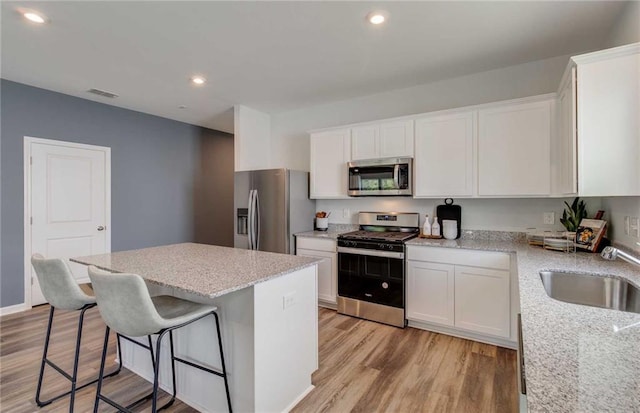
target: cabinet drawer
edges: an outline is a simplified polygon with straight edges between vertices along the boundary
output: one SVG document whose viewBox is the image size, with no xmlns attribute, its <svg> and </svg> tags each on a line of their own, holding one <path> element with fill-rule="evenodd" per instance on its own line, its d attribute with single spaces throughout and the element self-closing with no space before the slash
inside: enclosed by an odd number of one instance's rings
<svg viewBox="0 0 640 413">
<path fill-rule="evenodd" d="M 296 249 L 304 249 L 311 250 L 332 252 L 336 253 L 336 241 L 328 239 L 309 238 L 301 237 L 297 237 L 296 242 Z"/>
<path fill-rule="evenodd" d="M 510 270 L 510 257 L 508 253 L 466 250 L 446 248 L 420 246 L 408 246 L 407 251 L 407 260 L 426 261 L 440 263 L 473 266 L 478 267 Z"/>
</svg>

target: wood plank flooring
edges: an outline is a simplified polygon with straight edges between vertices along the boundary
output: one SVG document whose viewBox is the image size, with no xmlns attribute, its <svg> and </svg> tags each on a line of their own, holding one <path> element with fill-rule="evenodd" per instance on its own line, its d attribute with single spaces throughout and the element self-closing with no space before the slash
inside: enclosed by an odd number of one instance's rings
<svg viewBox="0 0 640 413">
<path fill-rule="evenodd" d="M 312 375 L 316 388 L 292 411 L 296 413 L 317 412 L 517 412 L 518 402 L 515 351 L 411 328 L 404 330 L 338 314 L 334 311 L 320 308 L 319 313 L 319 348 L 320 368 Z M 64 398 L 38 410 L 34 397 L 49 308 L 45 305 L 26 312 L 0 317 L 0 412 L 68 412 L 68 399 Z M 87 311 L 80 363 L 80 383 L 97 375 L 104 331 L 104 326 L 96 309 Z M 50 349 L 51 358 L 65 368 L 71 370 L 78 312 L 57 311 Z M 132 400 L 148 391 L 151 386 L 145 381 L 124 368 L 121 373 L 105 382 L 106 392 L 118 400 Z M 96 387 L 89 386 L 76 394 L 75 412 L 92 412 Z M 43 398 L 67 388 L 67 381 L 58 377 L 51 369 L 47 368 Z M 189 406 L 177 401 L 167 412 L 195 412 Z M 111 337 L 109 361 L 115 357 L 115 338 Z M 102 402 L 100 412 L 114 411 Z M 138 410 L 149 411 L 149 402 Z M 109 371 L 116 366 L 112 361 L 108 366 Z"/>
</svg>

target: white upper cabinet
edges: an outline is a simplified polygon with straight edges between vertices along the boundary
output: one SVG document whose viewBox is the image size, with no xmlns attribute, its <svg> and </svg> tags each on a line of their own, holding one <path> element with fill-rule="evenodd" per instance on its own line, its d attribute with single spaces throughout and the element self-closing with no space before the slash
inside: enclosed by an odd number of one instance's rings
<svg viewBox="0 0 640 413">
<path fill-rule="evenodd" d="M 413 157 L 413 120 L 396 121 L 359 126 L 352 128 L 352 135 L 351 156 L 352 160 L 373 159 L 377 158 L 398 157 Z"/>
<path fill-rule="evenodd" d="M 552 142 L 552 193 L 559 195 L 573 195 L 577 193 L 577 153 L 575 100 L 576 96 L 575 81 L 576 72 L 575 67 L 570 67 L 565 74 L 562 81 L 558 92 L 557 103 L 556 133 L 555 138 Z"/>
<path fill-rule="evenodd" d="M 578 175 L 579 194 L 583 196 L 640 196 L 640 43 L 634 44 L 578 56 L 571 59 L 577 64 L 577 105 Z"/>
<path fill-rule="evenodd" d="M 473 196 L 474 166 L 475 110 L 448 115 L 423 117 L 415 121 L 415 145 L 414 174 L 415 178 L 414 197 L 423 197 Z"/>
<path fill-rule="evenodd" d="M 551 124 L 554 99 L 547 99 L 543 101 L 524 103 L 514 103 L 478 110 L 478 196 L 547 196 L 551 194 L 550 163 Z"/>
<path fill-rule="evenodd" d="M 310 198 L 314 199 L 321 198 L 328 198 L 332 199 L 343 198 L 347 198 L 348 176 L 348 171 L 347 164 L 350 160 L 351 144 L 351 134 L 349 129 L 343 129 L 310 134 Z"/>
<path fill-rule="evenodd" d="M 351 159 L 353 160 L 370 159 L 379 158 L 379 127 L 375 125 L 365 126 L 357 127 L 352 129 L 351 152 Z"/>
</svg>

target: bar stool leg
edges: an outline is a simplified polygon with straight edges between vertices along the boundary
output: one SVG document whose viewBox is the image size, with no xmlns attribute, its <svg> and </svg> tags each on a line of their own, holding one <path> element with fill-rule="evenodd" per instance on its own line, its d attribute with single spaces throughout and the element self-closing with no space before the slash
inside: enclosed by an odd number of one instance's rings
<svg viewBox="0 0 640 413">
<path fill-rule="evenodd" d="M 217 335 L 218 339 L 219 348 L 221 359 L 222 370 L 225 387 L 228 406 L 230 413 L 232 413 L 232 409 L 230 392 L 227 373 L 225 363 L 225 359 L 223 351 L 222 339 L 221 335 L 219 319 L 217 312 L 214 311 L 213 314 L 215 318 Z"/>
<path fill-rule="evenodd" d="M 157 401 L 159 386 L 160 365 L 161 349 L 161 343 L 164 336 L 167 332 L 170 332 L 170 330 L 165 330 L 160 332 L 156 341 L 155 364 L 155 369 L 153 389 L 152 404 L 152 413 L 155 413 L 166 408 L 167 408 L 173 404 L 175 400 L 175 387 L 174 390 L 174 394 L 171 400 L 161 407 L 157 409 Z"/>
<path fill-rule="evenodd" d="M 40 400 L 40 394 L 42 386 L 43 379 L 47 356 L 49 343 L 53 320 L 54 312 L 55 308 L 51 305 L 50 309 L 47 330 L 45 340 L 43 353 L 39 376 L 38 381 L 35 400 L 37 405 L 40 407 L 42 407 L 52 402 L 50 401 L 45 403 Z"/>
<path fill-rule="evenodd" d="M 107 325 L 105 332 L 105 336 L 104 340 L 99 373 L 99 377 L 96 392 L 96 396 L 94 404 L 94 408 L 93 412 L 97 413 L 101 396 L 101 391 L 103 379 L 104 370 L 105 366 L 107 349 L 108 345 L 110 328 Z M 122 359 L 120 359 L 120 365 L 122 365 Z M 120 355 L 121 358 L 121 352 Z"/>
<path fill-rule="evenodd" d="M 79 318 L 76 345 L 74 360 L 73 372 L 71 378 L 71 388 L 70 401 L 69 412 L 73 413 L 73 409 L 75 400 L 75 394 L 77 383 L 77 375 L 78 371 L 79 357 L 82 335 L 83 323 L 84 317 L 86 310 L 90 307 L 86 307 L 81 310 Z"/>
<path fill-rule="evenodd" d="M 171 364 L 172 374 L 173 395 L 173 399 L 175 399 L 177 391 L 176 378 L 175 357 L 174 351 L 173 330 L 169 331 L 170 344 L 171 360 L 172 366 Z"/>
</svg>

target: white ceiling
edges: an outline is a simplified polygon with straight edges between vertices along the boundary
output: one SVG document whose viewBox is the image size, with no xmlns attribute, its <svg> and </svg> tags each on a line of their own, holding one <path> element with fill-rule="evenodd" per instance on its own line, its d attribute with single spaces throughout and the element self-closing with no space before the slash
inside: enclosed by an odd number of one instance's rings
<svg viewBox="0 0 640 413">
<path fill-rule="evenodd" d="M 609 1 L 477 2 L 219 2 L 43 1 L 2 1 L 2 78 L 84 98 L 199 125 L 233 132 L 232 105 L 240 103 L 271 114 L 406 87 L 551 57 L 598 49 L 626 3 Z M 33 8 L 46 14 L 51 22 L 38 27 L 27 22 L 14 10 L 18 7 Z M 381 9 L 389 12 L 388 22 L 379 28 L 366 23 L 364 17 L 368 12 Z M 118 98 L 112 100 L 85 93 L 91 87 L 118 93 Z M 191 74 L 203 74 L 209 81 L 204 87 L 191 86 L 188 81 Z"/>
</svg>

